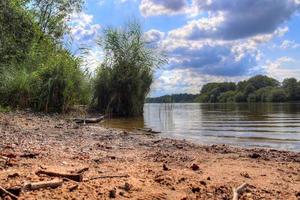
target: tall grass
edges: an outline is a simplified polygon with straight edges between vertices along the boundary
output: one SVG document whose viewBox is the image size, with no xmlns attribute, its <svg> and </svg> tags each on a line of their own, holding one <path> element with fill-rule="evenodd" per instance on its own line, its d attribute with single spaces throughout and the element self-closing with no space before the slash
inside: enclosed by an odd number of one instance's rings
<svg viewBox="0 0 300 200">
<path fill-rule="evenodd" d="M 91 98 L 91 89 L 90 82 L 87 75 L 80 69 L 81 61 L 64 48 L 59 37 L 42 30 L 56 30 L 63 34 L 68 30 L 61 30 L 65 19 L 61 18 L 57 25 L 49 23 L 52 19 L 59 20 L 56 16 L 53 17 L 42 23 L 52 27 L 41 27 L 41 22 L 36 21 L 38 14 L 46 14 L 52 10 L 38 10 L 31 12 L 35 4 L 30 4 L 29 9 L 17 0 L 3 0 L 0 3 L 6 9 L 0 9 L 0 101 L 0 105 L 5 106 L 10 106 L 13 108 L 31 108 L 38 111 L 51 112 L 66 112 L 75 104 L 88 104 Z M 46 5 L 45 8 L 53 6 L 64 6 L 66 1 L 56 1 L 56 4 L 52 4 L 47 1 L 41 2 Z M 80 0 L 75 0 L 79 5 Z M 36 2 L 34 0 L 27 2 Z M 71 8 L 72 4 L 67 7 Z"/>
<path fill-rule="evenodd" d="M 158 50 L 148 47 L 143 37 L 143 33 L 140 25 L 135 22 L 131 22 L 121 29 L 109 28 L 104 30 L 103 38 L 99 42 L 105 53 L 105 59 L 101 66 L 98 68 L 94 82 L 94 99 L 97 109 L 103 112 L 109 113 L 120 116 L 134 116 L 141 115 L 143 111 L 143 105 L 146 97 L 150 90 L 150 87 L 153 80 L 153 73 L 156 68 L 166 61 L 164 56 Z"/>
</svg>

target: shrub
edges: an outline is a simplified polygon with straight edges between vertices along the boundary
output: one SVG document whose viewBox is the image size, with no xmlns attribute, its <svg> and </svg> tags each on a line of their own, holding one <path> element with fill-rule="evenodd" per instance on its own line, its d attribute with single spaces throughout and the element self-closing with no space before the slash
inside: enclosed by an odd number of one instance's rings
<svg viewBox="0 0 300 200">
<path fill-rule="evenodd" d="M 141 115 L 143 111 L 143 105 L 147 95 L 150 90 L 150 86 L 153 80 L 153 72 L 156 67 L 165 62 L 164 58 L 154 49 L 148 48 L 144 40 L 140 25 L 136 23 L 129 23 L 127 27 L 122 29 L 117 29 L 111 28 L 105 29 L 103 38 L 99 42 L 105 53 L 105 59 L 101 66 L 98 68 L 94 82 L 94 99 L 97 109 L 103 112 L 109 113 L 120 116 L 134 116 Z"/>
</svg>

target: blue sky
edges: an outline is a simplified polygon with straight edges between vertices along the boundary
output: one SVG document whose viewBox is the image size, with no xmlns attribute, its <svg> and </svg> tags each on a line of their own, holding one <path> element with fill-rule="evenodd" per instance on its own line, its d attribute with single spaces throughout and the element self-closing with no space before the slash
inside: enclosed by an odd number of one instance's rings
<svg viewBox="0 0 300 200">
<path fill-rule="evenodd" d="M 288 77 L 300 78 L 300 0 L 86 0 L 83 12 L 73 14 L 70 23 L 73 42 L 72 48 L 75 52 L 79 48 L 88 46 L 91 50 L 86 55 L 85 64 L 90 70 L 94 70 L 97 65 L 102 59 L 102 52 L 95 42 L 96 38 L 101 35 L 102 29 L 108 26 L 120 27 L 131 18 L 137 18 L 142 24 L 145 34 L 145 39 L 151 42 L 168 55 L 169 63 L 155 72 L 155 80 L 152 86 L 150 96 L 157 96 L 175 93 L 198 93 L 202 85 L 209 82 L 232 81 L 239 81 L 257 74 L 265 74 L 281 80 Z"/>
</svg>

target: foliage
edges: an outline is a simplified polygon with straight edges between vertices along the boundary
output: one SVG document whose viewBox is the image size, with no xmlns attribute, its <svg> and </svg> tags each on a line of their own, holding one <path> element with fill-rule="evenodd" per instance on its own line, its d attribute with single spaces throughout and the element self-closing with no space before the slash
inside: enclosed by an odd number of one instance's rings
<svg viewBox="0 0 300 200">
<path fill-rule="evenodd" d="M 233 91 L 231 90 L 220 94 L 220 96 L 218 98 L 218 102 L 223 103 L 228 103 L 233 102 L 235 101 L 234 96 L 236 95 L 236 91 Z"/>
<path fill-rule="evenodd" d="M 195 102 L 195 98 L 199 95 L 188 94 L 184 93 L 186 94 L 179 94 L 167 95 L 159 97 L 153 98 L 147 98 L 146 101 L 148 103 L 190 103 Z"/>
<path fill-rule="evenodd" d="M 215 103 L 219 101 L 219 98 L 222 93 L 229 91 L 234 91 L 236 88 L 236 84 L 231 82 L 228 83 L 226 82 L 222 83 L 209 83 L 203 86 L 201 90 L 200 97 L 197 99 L 200 100 L 202 102 L 206 102 Z"/>
<path fill-rule="evenodd" d="M 153 80 L 153 72 L 155 68 L 165 62 L 164 57 L 156 50 L 152 48 L 148 48 L 143 37 L 143 33 L 139 24 L 135 22 L 130 22 L 126 27 L 121 29 L 109 28 L 105 29 L 103 37 L 99 42 L 105 53 L 105 60 L 99 68 L 94 82 L 95 86 L 94 91 L 94 99 L 97 109 L 103 112 L 108 112 L 114 115 L 123 116 L 134 116 L 141 115 L 143 111 L 143 105 L 147 95 L 150 90 L 150 86 Z"/>
<path fill-rule="evenodd" d="M 65 112 L 76 103 L 89 103 L 91 90 L 88 79 L 86 75 L 80 68 L 80 61 L 64 48 L 60 40 L 63 35 L 68 33 L 66 26 L 67 19 L 70 12 L 79 10 L 81 6 L 82 0 L 4 0 L 0 2 L 0 64 L 0 105 L 23 108 L 32 108 L 39 111 L 54 112 Z"/>
<path fill-rule="evenodd" d="M 285 90 L 281 88 L 273 88 L 270 92 L 267 99 L 270 102 L 285 102 L 287 100 L 287 96 Z"/>
<path fill-rule="evenodd" d="M 285 79 L 281 85 L 279 81 L 272 78 L 265 76 L 259 75 L 251 78 L 247 80 L 238 82 L 235 87 L 235 83 L 209 83 L 203 86 L 201 90 L 200 95 L 196 98 L 197 102 L 209 102 L 214 103 L 219 102 L 223 103 L 230 102 L 275 102 L 296 101 L 300 101 L 300 84 L 297 80 L 293 78 Z"/>
<path fill-rule="evenodd" d="M 0 113 L 4 113 L 12 111 L 11 110 L 11 108 L 10 107 L 6 107 L 0 106 Z"/>
<path fill-rule="evenodd" d="M 295 78 L 288 78 L 283 80 L 282 86 L 285 90 L 287 95 L 287 98 L 292 101 L 295 101 L 300 99 L 300 85 Z"/>
</svg>

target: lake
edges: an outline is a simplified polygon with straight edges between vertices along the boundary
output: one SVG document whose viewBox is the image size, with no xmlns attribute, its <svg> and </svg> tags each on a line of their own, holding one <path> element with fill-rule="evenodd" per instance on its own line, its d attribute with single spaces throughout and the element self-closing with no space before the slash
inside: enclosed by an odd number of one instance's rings
<svg viewBox="0 0 300 200">
<path fill-rule="evenodd" d="M 193 142 L 203 144 L 227 144 L 245 147 L 265 147 L 285 150 L 300 151 L 300 103 L 281 103 L 233 104 L 211 104 L 189 103 L 177 103 L 173 104 L 145 104 L 143 117 L 139 118 L 125 119 L 115 119 L 107 120 L 102 124 L 107 127 L 119 128 L 131 130 L 138 128 L 151 128 L 156 131 L 161 131 L 160 135 L 164 137 L 190 140 Z"/>
</svg>

